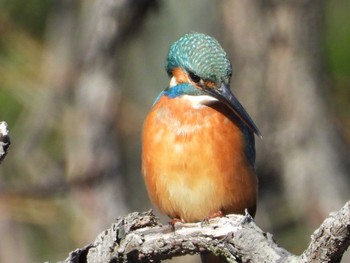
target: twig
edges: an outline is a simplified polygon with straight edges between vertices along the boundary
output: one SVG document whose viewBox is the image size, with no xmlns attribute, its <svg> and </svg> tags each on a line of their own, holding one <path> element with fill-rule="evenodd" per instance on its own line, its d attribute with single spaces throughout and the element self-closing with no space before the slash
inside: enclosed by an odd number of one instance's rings
<svg viewBox="0 0 350 263">
<path fill-rule="evenodd" d="M 0 121 L 0 164 L 5 157 L 7 155 L 8 149 L 10 145 L 11 144 L 9 135 L 8 126 L 6 122 L 2 121 L 1 123 Z"/>
<path fill-rule="evenodd" d="M 311 241 L 308 248 L 301 256 L 304 262 L 316 263 L 321 262 L 340 262 L 342 256 L 350 244 L 350 200 L 338 212 L 332 213 L 330 215 L 314 233 L 311 237 Z"/>
</svg>

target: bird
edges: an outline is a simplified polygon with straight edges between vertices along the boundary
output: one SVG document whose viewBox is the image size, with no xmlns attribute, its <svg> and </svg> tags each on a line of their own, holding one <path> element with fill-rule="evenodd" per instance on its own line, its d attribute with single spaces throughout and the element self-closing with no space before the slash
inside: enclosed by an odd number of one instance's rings
<svg viewBox="0 0 350 263">
<path fill-rule="evenodd" d="M 258 191 L 258 180 L 255 170 L 255 135 L 261 137 L 261 133 L 252 119 L 231 90 L 230 85 L 233 70 L 231 62 L 227 54 L 216 39 L 205 34 L 194 32 L 183 35 L 171 45 L 166 60 L 166 71 L 170 79 L 169 85 L 159 94 L 144 121 L 142 136 L 142 172 L 148 194 L 151 200 L 158 209 L 173 220 L 184 222 L 202 222 L 211 218 L 231 214 L 244 214 L 246 210 L 251 216 L 255 216 Z"/>
</svg>

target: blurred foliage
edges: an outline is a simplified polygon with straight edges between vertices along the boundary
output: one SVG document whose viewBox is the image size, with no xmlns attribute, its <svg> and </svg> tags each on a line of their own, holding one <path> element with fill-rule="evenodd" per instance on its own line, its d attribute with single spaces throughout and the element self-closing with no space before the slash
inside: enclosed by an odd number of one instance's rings
<svg viewBox="0 0 350 263">
<path fill-rule="evenodd" d="M 2 110 L 1 114 L 3 119 L 5 119 L 12 128 L 20 114 L 28 105 L 30 96 L 26 96 L 32 91 L 40 86 L 41 72 L 41 62 L 43 47 L 43 43 L 31 35 L 24 29 L 16 25 L 4 10 L 0 10 L 0 97 L 0 101 L 2 106 Z"/>
<path fill-rule="evenodd" d="M 338 0 L 336 1 L 327 1 L 326 26 L 326 44 L 328 53 L 329 63 L 330 68 L 332 72 L 338 75 L 350 75 L 350 48 L 349 50 L 350 42 L 350 22 L 349 18 L 350 2 L 345 0 Z"/>
<path fill-rule="evenodd" d="M 19 0 L 0 0 L 0 8 L 6 11 L 7 14 L 15 24 L 31 34 L 35 37 L 42 38 L 45 32 L 46 22 L 50 13 L 49 11 L 52 7 L 54 1 L 50 0 L 31 0 L 27 1 Z"/>
<path fill-rule="evenodd" d="M 1 107 L 0 118 L 9 124 L 12 141 L 11 151 L 13 156 L 18 149 L 20 138 L 24 136 L 22 122 L 27 118 L 30 111 L 35 106 L 42 92 L 44 75 L 42 76 L 43 61 L 46 50 L 45 36 L 46 24 L 52 7 L 53 1 L 32 0 L 28 1 L 14 0 L 0 0 L 0 103 Z M 2 190 L 0 194 L 1 220 L 8 220 L 15 230 L 8 240 L 9 244 L 16 242 L 17 249 L 22 250 L 22 256 L 18 255 L 17 261 L 25 258 L 25 262 L 41 262 L 45 260 L 64 259 L 69 248 L 74 247 L 72 238 L 66 233 L 62 234 L 62 229 L 69 233 L 71 221 L 70 212 L 66 211 L 67 207 L 64 203 L 64 198 L 53 198 L 36 190 L 35 183 L 39 183 L 28 176 L 31 169 L 27 169 L 26 159 L 16 160 L 11 156 L 8 160 L 9 169 L 5 163 L 0 181 Z M 62 139 L 59 131 L 53 130 L 44 138 L 42 148 L 49 157 L 59 161 L 62 156 Z M 17 252 L 8 250 L 8 254 L 14 256 Z M 20 162 L 14 168 L 13 164 Z M 0 261 L 5 260 L 2 256 Z"/>
<path fill-rule="evenodd" d="M 343 133 L 347 142 L 350 143 L 350 48 L 349 50 L 350 42 L 350 22 L 349 18 L 350 2 L 346 0 L 329 1 L 328 0 L 326 7 L 326 15 L 325 19 L 326 23 L 325 32 L 325 41 L 326 51 L 330 72 L 332 77 L 331 94 L 329 101 L 335 110 L 335 119 L 340 123 L 338 126 Z"/>
<path fill-rule="evenodd" d="M 16 134 L 16 127 L 21 120 L 25 119 L 26 114 L 36 101 L 35 97 L 40 94 L 40 90 L 44 88 L 42 84 L 42 62 L 45 50 L 45 31 L 48 20 L 55 1 L 43 0 L 0 0 L 0 102 L 1 108 L 0 119 L 9 122 L 12 137 L 21 136 L 21 134 Z M 64 258 L 66 254 L 57 255 L 72 246 L 73 241 L 67 242 L 70 237 L 58 238 L 63 228 L 69 233 L 69 219 L 64 210 L 63 205 L 49 199 L 45 200 L 28 199 L 24 197 L 5 197 L 11 214 L 10 219 L 23 224 L 21 228 L 26 229 L 26 243 L 31 245 L 32 255 L 39 262 L 45 259 Z M 348 15 L 350 8 L 350 2 L 346 0 L 331 1 L 327 1 L 325 46 L 329 69 L 333 80 L 331 87 L 330 103 L 334 106 L 336 119 L 340 118 L 339 122 L 350 144 L 350 22 Z M 59 160 L 63 157 L 60 131 L 53 130 L 45 139 L 43 148 L 50 157 Z M 10 177 L 23 179 L 23 175 L 17 177 L 15 168 Z M 3 189 L 7 187 L 2 177 L 0 181 Z M 40 220 L 43 212 L 46 216 L 44 221 Z M 27 182 L 25 180 L 22 186 L 26 186 Z M 300 230 L 300 236 L 304 230 Z"/>
</svg>

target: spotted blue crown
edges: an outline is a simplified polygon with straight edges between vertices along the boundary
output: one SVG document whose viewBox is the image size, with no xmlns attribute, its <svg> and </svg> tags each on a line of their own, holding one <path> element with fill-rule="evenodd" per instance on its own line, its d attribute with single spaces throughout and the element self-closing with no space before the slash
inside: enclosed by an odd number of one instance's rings
<svg viewBox="0 0 350 263">
<path fill-rule="evenodd" d="M 172 76 L 173 68 L 179 67 L 188 72 L 190 71 L 204 80 L 209 80 L 217 84 L 223 81 L 227 84 L 229 84 L 232 74 L 232 65 L 226 53 L 220 45 L 217 40 L 207 35 L 199 33 L 190 33 L 192 34 L 187 34 L 171 45 L 167 58 L 166 65 L 166 70 L 169 76 Z"/>
</svg>

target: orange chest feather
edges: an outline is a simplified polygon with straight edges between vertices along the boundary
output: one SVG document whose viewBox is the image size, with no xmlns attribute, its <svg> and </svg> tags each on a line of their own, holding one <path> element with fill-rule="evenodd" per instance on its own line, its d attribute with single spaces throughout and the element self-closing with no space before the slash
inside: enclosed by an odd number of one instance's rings
<svg viewBox="0 0 350 263">
<path fill-rule="evenodd" d="M 211 106 L 199 105 L 193 106 L 190 102 L 182 98 L 177 98 L 171 99 L 163 95 L 151 111 L 147 117 L 144 126 L 144 144 L 151 140 L 155 143 L 170 144 L 176 141 L 182 141 L 188 143 L 192 141 L 197 141 L 201 144 L 203 148 L 206 142 L 212 145 L 218 144 L 226 140 L 227 144 L 233 145 L 232 148 L 241 150 L 244 146 L 244 138 L 239 128 L 231 117 L 230 112 L 224 105 L 219 102 L 215 103 Z"/>
<path fill-rule="evenodd" d="M 230 171 L 239 169 L 239 166 L 247 166 L 247 162 L 244 150 L 245 144 L 243 135 L 239 128 L 230 117 L 228 109 L 223 105 L 219 103 L 210 107 L 206 106 L 193 107 L 189 102 L 179 98 L 170 99 L 164 95 L 154 107 L 146 119 L 144 126 L 143 141 L 143 160 L 147 163 L 149 172 L 153 173 L 172 174 L 176 171 L 180 176 L 173 176 L 168 180 L 183 180 L 180 174 L 186 174 L 187 184 L 194 184 L 207 174 L 205 171 L 210 171 L 214 176 L 225 177 L 225 174 L 230 174 Z"/>
<path fill-rule="evenodd" d="M 166 134 L 162 133 L 169 133 L 170 137 L 174 136 L 178 140 L 184 139 L 188 141 L 190 137 L 203 136 L 203 133 L 209 133 L 209 135 L 224 136 L 236 135 L 237 139 L 239 139 L 241 132 L 238 127 L 230 117 L 230 112 L 224 105 L 218 102 L 213 104 L 213 106 L 195 105 L 183 98 L 175 98 L 171 99 L 163 95 L 154 107 L 146 119 L 144 129 L 145 131 L 150 130 L 154 136 L 158 133 L 164 134 L 163 140 L 167 138 Z"/>
<path fill-rule="evenodd" d="M 208 106 L 194 106 L 189 102 L 179 98 L 170 99 L 163 95 L 153 108 L 145 120 L 143 134 L 142 168 L 148 192 L 151 198 L 161 211 L 173 218 L 177 217 L 187 221 L 198 221 L 215 212 L 220 211 L 227 213 L 244 213 L 245 208 L 250 209 L 251 213 L 255 213 L 256 191 L 256 178 L 252 169 L 249 165 L 244 151 L 245 143 L 243 134 L 230 116 L 227 108 L 219 103 Z"/>
</svg>

